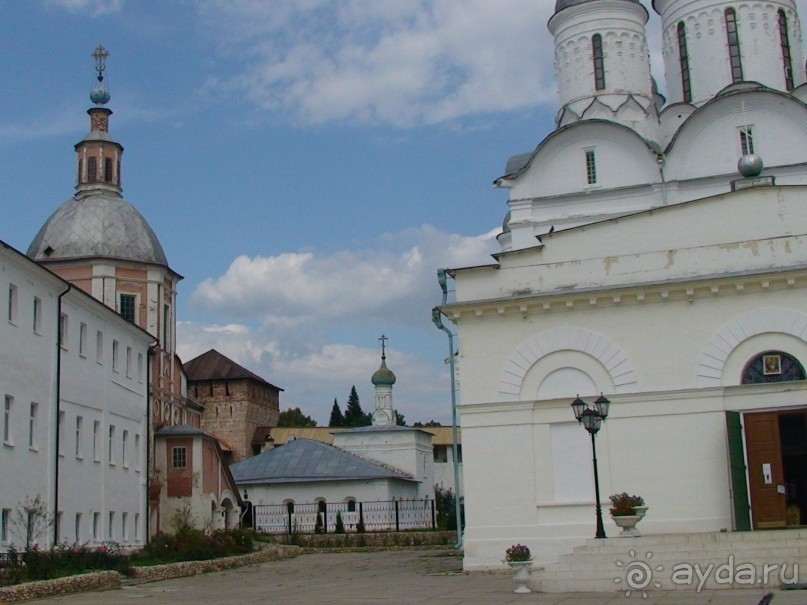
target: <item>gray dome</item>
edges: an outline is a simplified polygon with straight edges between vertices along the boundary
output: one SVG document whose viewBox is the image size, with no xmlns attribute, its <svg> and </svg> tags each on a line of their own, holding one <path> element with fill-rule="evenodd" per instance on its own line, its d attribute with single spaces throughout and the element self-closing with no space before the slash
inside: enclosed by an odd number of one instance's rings
<svg viewBox="0 0 807 605">
<path fill-rule="evenodd" d="M 29 247 L 26 255 L 37 261 L 70 259 L 92 257 L 103 257 L 151 263 L 168 266 L 167 260 L 158 238 L 141 214 L 121 196 L 107 193 L 94 193 L 70 199 L 59 207 L 44 224 Z"/>
<path fill-rule="evenodd" d="M 381 367 L 372 375 L 371 383 L 377 386 L 392 386 L 396 381 L 396 376 L 392 371 L 388 369 L 384 358 L 382 358 Z"/>
<path fill-rule="evenodd" d="M 595 2 L 598 0 L 557 0 L 555 9 L 555 13 L 569 7 L 586 3 L 591 2 Z M 640 1 L 638 0 L 625 0 L 639 5 Z"/>
</svg>

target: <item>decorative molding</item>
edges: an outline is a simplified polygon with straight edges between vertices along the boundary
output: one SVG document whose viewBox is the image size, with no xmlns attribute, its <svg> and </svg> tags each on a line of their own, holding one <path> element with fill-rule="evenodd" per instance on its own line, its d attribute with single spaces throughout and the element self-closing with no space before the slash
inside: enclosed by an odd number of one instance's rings
<svg viewBox="0 0 807 605">
<path fill-rule="evenodd" d="M 498 390 L 501 401 L 512 401 L 520 398 L 522 384 L 530 368 L 542 358 L 558 351 L 568 350 L 582 352 L 599 361 L 611 377 L 617 393 L 635 392 L 637 380 L 634 366 L 620 348 L 612 341 L 603 335 L 586 329 L 578 328 L 557 328 L 537 335 L 523 342 L 512 354 L 504 365 L 501 371 Z"/>
<path fill-rule="evenodd" d="M 731 352 L 744 341 L 754 336 L 769 333 L 777 333 L 790 335 L 807 342 L 807 314 L 790 309 L 767 308 L 753 311 L 741 315 L 722 325 L 710 338 L 700 357 L 697 374 L 697 387 L 704 388 L 721 386 L 724 367 Z"/>
</svg>

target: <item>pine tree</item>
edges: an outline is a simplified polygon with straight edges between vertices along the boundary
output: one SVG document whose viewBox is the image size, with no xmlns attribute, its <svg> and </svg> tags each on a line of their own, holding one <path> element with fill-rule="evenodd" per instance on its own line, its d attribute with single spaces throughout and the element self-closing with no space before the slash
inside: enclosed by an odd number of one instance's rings
<svg viewBox="0 0 807 605">
<path fill-rule="evenodd" d="M 364 413 L 361 407 L 358 395 L 354 385 L 351 390 L 346 406 L 344 417 L 344 426 L 349 427 L 357 427 L 366 426 L 371 423 L 371 415 Z"/>
<path fill-rule="evenodd" d="M 345 426 L 345 418 L 335 397 L 333 404 L 330 417 L 329 427 L 341 427 Z"/>
</svg>

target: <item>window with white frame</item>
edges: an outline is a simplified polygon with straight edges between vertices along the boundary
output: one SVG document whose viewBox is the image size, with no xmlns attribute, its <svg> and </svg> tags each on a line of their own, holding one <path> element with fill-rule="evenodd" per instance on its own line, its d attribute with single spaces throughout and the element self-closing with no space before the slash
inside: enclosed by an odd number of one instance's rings
<svg viewBox="0 0 807 605">
<path fill-rule="evenodd" d="M 136 471 L 141 471 L 140 456 L 140 434 L 136 433 L 134 437 L 134 445 L 135 467 Z"/>
<path fill-rule="evenodd" d="M 137 377 L 138 381 L 142 383 L 144 378 L 143 373 L 144 366 L 143 359 L 143 354 L 138 352 L 137 359 Z"/>
<path fill-rule="evenodd" d="M 4 399 L 3 422 L 3 443 L 9 446 L 13 445 L 11 425 L 14 397 L 10 395 L 5 395 Z"/>
<path fill-rule="evenodd" d="M 110 425 L 108 432 L 108 462 L 111 466 L 115 464 L 114 451 L 115 425 Z"/>
<path fill-rule="evenodd" d="M 588 185 L 593 185 L 597 183 L 597 178 L 596 155 L 594 149 L 587 149 L 585 152 L 585 158 L 586 180 Z"/>
<path fill-rule="evenodd" d="M 58 426 L 57 428 L 58 432 L 59 446 L 58 448 L 59 456 L 64 456 L 64 447 L 66 439 L 66 429 L 65 425 L 66 419 L 66 415 L 64 411 L 60 411 L 57 418 Z"/>
<path fill-rule="evenodd" d="M 94 512 L 92 519 L 92 537 L 94 541 L 98 541 L 100 537 L 100 512 Z"/>
<path fill-rule="evenodd" d="M 739 127 L 739 131 L 741 150 L 742 155 L 746 155 L 753 154 L 754 152 L 753 133 L 751 125 L 744 125 Z"/>
<path fill-rule="evenodd" d="M 93 421 L 92 449 L 93 461 L 100 462 L 100 433 L 101 425 L 100 421 Z"/>
<path fill-rule="evenodd" d="M 74 523 L 74 535 L 76 544 L 81 544 L 82 542 L 81 522 L 82 518 L 82 513 L 76 513 Z"/>
<path fill-rule="evenodd" d="M 87 353 L 87 324 L 83 322 L 80 323 L 79 338 L 79 355 L 82 357 L 86 357 Z"/>
<path fill-rule="evenodd" d="M 40 334 L 41 330 L 42 301 L 38 297 L 34 297 L 33 304 L 33 321 L 32 325 L 34 333 Z"/>
<path fill-rule="evenodd" d="M 132 323 L 136 323 L 137 296 L 134 294 L 126 294 L 122 293 L 119 294 L 118 305 L 119 313 L 123 318 Z"/>
<path fill-rule="evenodd" d="M 11 323 L 16 325 L 18 304 L 18 293 L 17 286 L 13 284 L 9 284 L 8 295 L 7 320 Z"/>
<path fill-rule="evenodd" d="M 121 463 L 124 468 L 128 468 L 128 459 L 127 455 L 128 441 L 128 430 L 124 429 L 122 433 L 122 454 Z"/>
<path fill-rule="evenodd" d="M 104 344 L 103 332 L 97 329 L 96 334 L 96 362 L 102 365 L 103 363 L 104 348 L 103 344 Z"/>
<path fill-rule="evenodd" d="M 114 540 L 114 529 L 115 511 L 109 511 L 108 516 L 108 540 Z"/>
<path fill-rule="evenodd" d="M 11 514 L 11 509 L 4 508 L 0 512 L 0 542 L 5 543 L 9 542 L 9 526 Z"/>
<path fill-rule="evenodd" d="M 113 372 L 119 372 L 119 344 L 118 340 L 113 340 L 112 357 L 112 366 Z"/>
<path fill-rule="evenodd" d="M 77 416 L 75 423 L 75 456 L 78 460 L 82 458 L 82 434 L 83 416 Z"/>
<path fill-rule="evenodd" d="M 31 402 L 29 409 L 29 418 L 28 445 L 30 449 L 36 449 L 36 443 L 38 424 L 38 417 L 37 419 L 39 403 Z"/>
<path fill-rule="evenodd" d="M 172 468 L 178 469 L 182 469 L 186 468 L 187 462 L 187 448 L 183 446 L 177 447 L 172 447 Z"/>
<path fill-rule="evenodd" d="M 134 515 L 134 541 L 139 543 L 140 537 L 140 526 L 139 528 L 140 520 L 140 514 L 136 512 Z"/>
<path fill-rule="evenodd" d="M 126 350 L 126 374 L 127 378 L 131 378 L 133 369 L 133 351 L 131 347 L 127 345 Z"/>
<path fill-rule="evenodd" d="M 128 519 L 128 512 L 121 512 L 121 536 L 123 541 L 128 541 L 128 529 L 127 525 Z"/>
</svg>

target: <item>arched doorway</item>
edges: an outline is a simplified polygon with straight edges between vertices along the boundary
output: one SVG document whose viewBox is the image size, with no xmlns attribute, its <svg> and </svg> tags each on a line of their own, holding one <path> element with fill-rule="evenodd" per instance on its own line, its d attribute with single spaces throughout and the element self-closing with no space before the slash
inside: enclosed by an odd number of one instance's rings
<svg viewBox="0 0 807 605">
<path fill-rule="evenodd" d="M 743 415 L 747 459 L 748 491 L 750 495 L 751 518 L 754 529 L 807 526 L 807 408 L 792 408 L 783 410 L 748 413 Z M 743 370 L 741 380 L 743 385 L 764 384 L 806 380 L 805 370 L 799 360 L 784 351 L 768 350 L 757 355 L 748 361 Z"/>
</svg>

